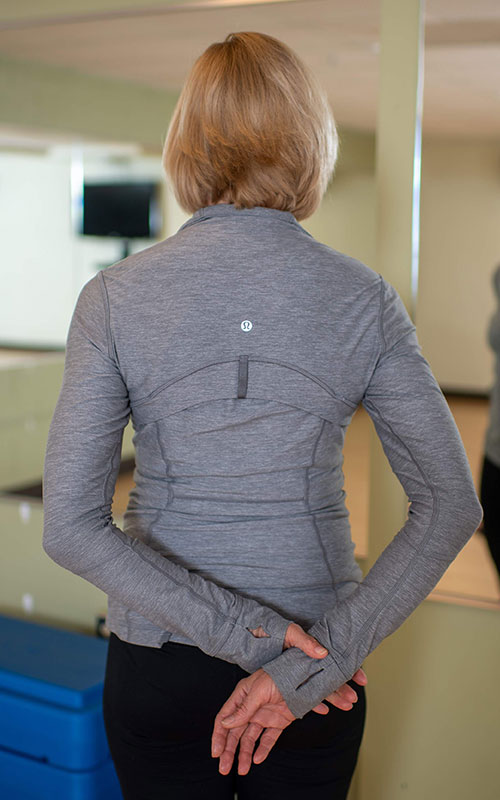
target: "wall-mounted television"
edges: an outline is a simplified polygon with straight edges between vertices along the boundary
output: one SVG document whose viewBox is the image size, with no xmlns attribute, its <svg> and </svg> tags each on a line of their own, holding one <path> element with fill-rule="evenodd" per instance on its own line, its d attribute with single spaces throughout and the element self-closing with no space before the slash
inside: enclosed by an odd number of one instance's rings
<svg viewBox="0 0 500 800">
<path fill-rule="evenodd" d="M 81 215 L 80 233 L 84 235 L 108 237 L 118 237 L 126 240 L 140 238 L 159 238 L 161 231 L 161 222 L 159 196 L 160 184 L 152 181 L 108 182 L 84 182 Z"/>
</svg>

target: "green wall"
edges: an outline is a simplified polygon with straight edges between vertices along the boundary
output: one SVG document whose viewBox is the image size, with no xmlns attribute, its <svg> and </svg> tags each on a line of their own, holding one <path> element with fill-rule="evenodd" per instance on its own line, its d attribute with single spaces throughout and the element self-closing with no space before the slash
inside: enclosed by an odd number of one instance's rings
<svg viewBox="0 0 500 800">
<path fill-rule="evenodd" d="M 145 152 L 161 152 L 169 121 L 176 99 L 175 94 L 121 81 L 90 76 L 70 68 L 63 69 L 47 65 L 15 60 L 0 56 L 0 124 L 23 126 L 44 132 L 69 133 L 79 137 L 120 142 L 134 142 L 143 145 Z"/>
<path fill-rule="evenodd" d="M 42 355 L 19 364 L 0 366 L 0 394 L 2 401 L 0 408 L 0 436 L 1 446 L 0 469 L 0 492 L 36 483 L 41 480 L 46 443 L 49 427 L 61 385 L 64 365 L 64 353 L 47 356 Z M 134 450 L 132 442 L 133 430 L 130 421 L 125 430 L 122 449 L 123 458 L 132 456 Z"/>
</svg>

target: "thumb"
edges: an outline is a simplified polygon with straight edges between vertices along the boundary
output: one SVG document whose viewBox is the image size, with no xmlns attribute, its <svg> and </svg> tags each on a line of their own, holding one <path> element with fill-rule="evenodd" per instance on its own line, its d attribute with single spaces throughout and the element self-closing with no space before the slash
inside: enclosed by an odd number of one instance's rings
<svg viewBox="0 0 500 800">
<path fill-rule="evenodd" d="M 254 714 L 265 701 L 261 699 L 259 700 L 256 692 L 249 694 L 243 699 L 238 707 L 228 716 L 220 720 L 221 724 L 227 727 L 235 727 L 243 724 L 249 721 Z"/>
<path fill-rule="evenodd" d="M 328 650 L 313 637 L 304 631 L 301 626 L 295 623 L 291 623 L 288 628 L 285 638 L 284 649 L 295 646 L 300 649 L 306 654 L 315 658 L 322 658 L 328 654 Z"/>
</svg>

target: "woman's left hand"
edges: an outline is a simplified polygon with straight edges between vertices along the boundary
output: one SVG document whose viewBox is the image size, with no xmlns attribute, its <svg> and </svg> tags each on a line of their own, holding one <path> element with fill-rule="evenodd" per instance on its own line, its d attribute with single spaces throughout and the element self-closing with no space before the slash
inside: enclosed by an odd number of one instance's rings
<svg viewBox="0 0 500 800">
<path fill-rule="evenodd" d="M 222 774 L 229 774 L 239 741 L 238 774 L 247 774 L 251 766 L 254 747 L 257 740 L 261 735 L 258 747 L 253 758 L 254 763 L 260 763 L 264 761 L 284 729 L 296 719 L 288 707 L 272 678 L 262 669 L 258 669 L 247 678 L 240 680 L 230 696 L 215 717 L 212 739 L 212 757 L 220 757 L 219 770 Z M 358 698 L 355 690 L 346 683 L 326 698 L 332 704 L 343 710 L 350 710 Z M 362 685 L 367 684 L 367 676 L 360 667 L 353 676 L 353 680 Z M 312 709 L 315 713 L 328 714 L 329 708 L 323 701 Z"/>
<path fill-rule="evenodd" d="M 232 693 L 215 717 L 212 739 L 212 756 L 220 758 L 219 771 L 224 774 L 228 774 L 232 766 L 238 742 L 240 746 L 239 751 L 238 770 L 239 774 L 246 774 L 251 766 L 253 749 L 257 739 L 266 727 L 254 758 L 255 763 L 263 761 L 283 730 L 295 719 L 271 677 L 262 669 L 258 669 L 248 677 L 239 681 Z"/>
</svg>

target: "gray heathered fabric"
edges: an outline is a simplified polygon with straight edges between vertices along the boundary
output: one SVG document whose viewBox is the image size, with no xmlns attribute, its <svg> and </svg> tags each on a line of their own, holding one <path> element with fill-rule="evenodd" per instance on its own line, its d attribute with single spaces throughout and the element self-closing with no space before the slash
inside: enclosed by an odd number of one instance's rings
<svg viewBox="0 0 500 800">
<path fill-rule="evenodd" d="M 500 468 L 500 264 L 494 272 L 492 281 L 497 304 L 495 311 L 490 320 L 488 330 L 488 342 L 495 356 L 494 370 L 495 374 L 490 396 L 489 422 L 485 438 L 485 454 L 496 466 Z"/>
<path fill-rule="evenodd" d="M 446 402 L 420 350 L 413 325 L 395 289 L 366 265 L 315 240 L 288 212 L 262 207 L 238 210 L 231 203 L 201 208 L 171 237 L 98 273 L 81 289 L 69 328 L 63 382 L 50 428 L 44 467 L 44 549 L 53 560 L 108 593 L 107 627 L 129 642 L 158 647 L 172 636 L 251 672 L 261 666 L 272 676 L 293 713 L 300 718 L 350 677 L 382 639 L 394 632 L 429 593 L 478 526 L 481 513 L 463 446 Z M 360 401 L 372 417 L 386 453 L 411 502 L 408 519 L 364 579 L 355 560 L 343 487 L 342 448 L 346 429 Z M 122 434 L 131 413 L 135 432 L 136 471 L 122 532 L 113 522 L 110 508 L 119 466 Z M 305 625 L 330 651 L 320 662 L 294 647 L 282 652 L 284 634 L 291 619 Z M 270 636 L 256 639 L 248 629 L 261 625 Z"/>
</svg>

